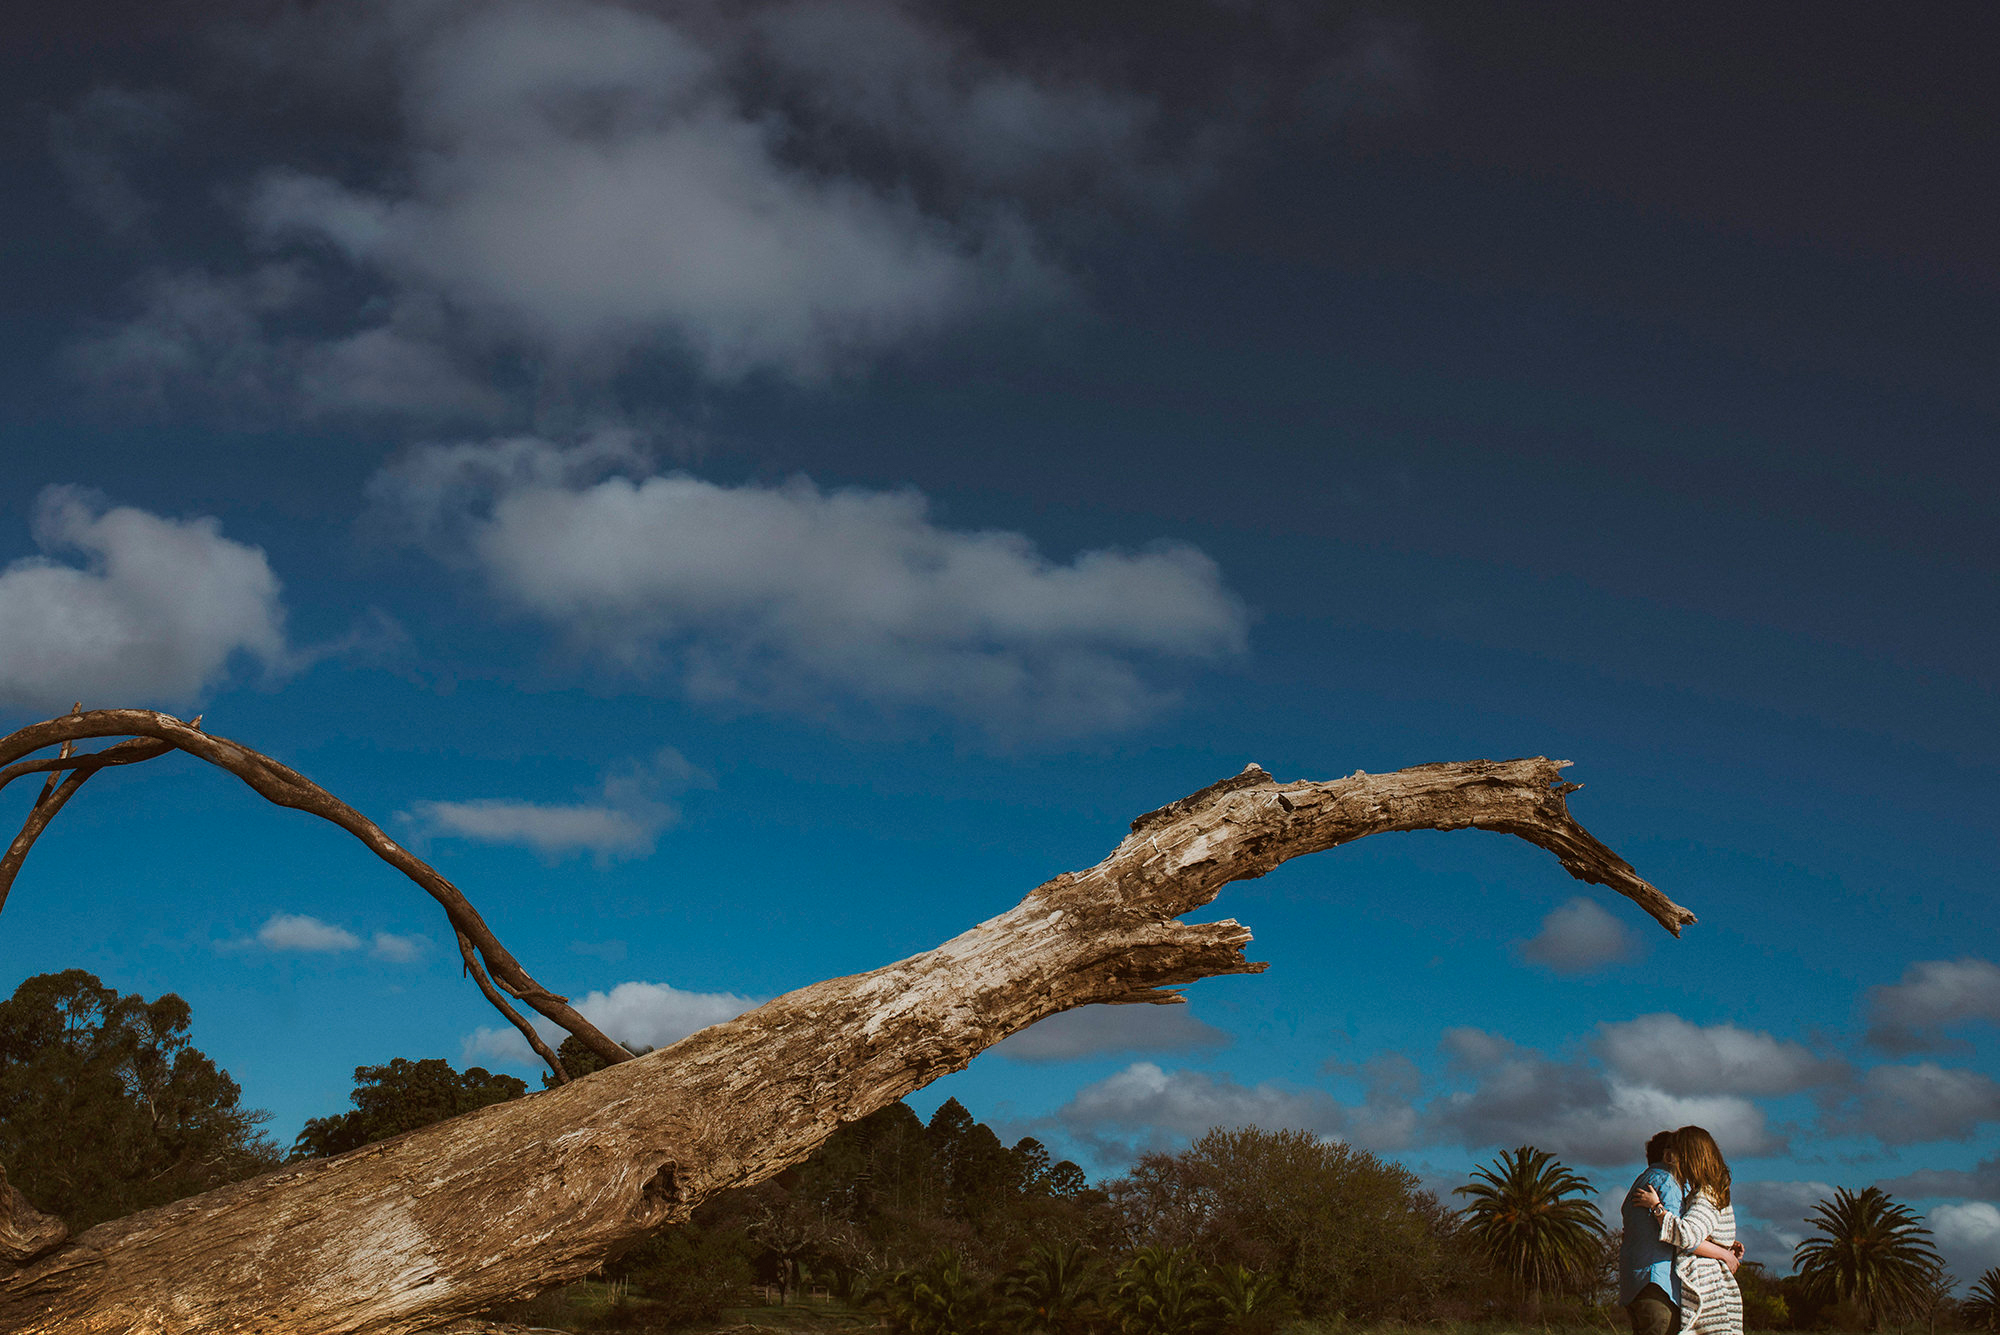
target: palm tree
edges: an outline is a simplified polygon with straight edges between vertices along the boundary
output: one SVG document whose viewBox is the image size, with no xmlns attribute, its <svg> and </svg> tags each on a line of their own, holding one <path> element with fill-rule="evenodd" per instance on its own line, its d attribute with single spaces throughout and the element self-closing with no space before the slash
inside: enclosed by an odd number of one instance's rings
<svg viewBox="0 0 2000 1335">
<path fill-rule="evenodd" d="M 1944 1264 L 1917 1216 L 1874 1186 L 1858 1194 L 1840 1188 L 1832 1201 L 1822 1200 L 1806 1221 L 1820 1231 L 1795 1248 L 1795 1267 L 1813 1297 L 1833 1301 L 1851 1301 L 1866 1313 L 1871 1323 L 1922 1310 L 1934 1291 Z"/>
<path fill-rule="evenodd" d="M 1098 1296 L 1100 1271 L 1094 1255 L 1080 1243 L 1043 1243 L 1032 1249 L 1025 1261 L 1003 1278 L 1002 1289 L 1010 1307 L 1025 1331 L 1058 1335 L 1081 1328 Z"/>
<path fill-rule="evenodd" d="M 2000 1265 L 1988 1269 L 1975 1281 L 1961 1307 L 1962 1314 L 1974 1329 L 1989 1331 L 2000 1331 Z"/>
<path fill-rule="evenodd" d="M 1148 1247 L 1134 1253 L 1131 1260 L 1120 1270 L 1113 1298 L 1113 1311 L 1123 1335 L 1204 1335 L 1213 1329 L 1217 1319 L 1217 1305 L 1201 1268 L 1189 1250 Z"/>
<path fill-rule="evenodd" d="M 1272 1320 L 1296 1314 L 1296 1303 L 1274 1276 L 1259 1274 L 1237 1263 L 1220 1267 L 1210 1276 L 1209 1285 L 1224 1329 L 1235 1330 L 1254 1319 L 1267 1327 Z"/>
<path fill-rule="evenodd" d="M 987 1328 L 984 1307 L 977 1285 L 964 1274 L 960 1255 L 951 1248 L 939 1249 L 925 1265 L 896 1272 L 883 1287 L 892 1325 L 913 1335 L 976 1335 Z"/>
<path fill-rule="evenodd" d="M 1462 1211 L 1469 1237 L 1480 1251 L 1527 1296 L 1530 1309 L 1538 1308 L 1543 1295 L 1589 1287 L 1607 1234 L 1596 1206 L 1582 1196 L 1595 1193 L 1593 1187 L 1549 1154 L 1527 1145 L 1501 1154 L 1494 1164 L 1474 1169 L 1474 1181 L 1453 1190 L 1472 1199 Z"/>
</svg>

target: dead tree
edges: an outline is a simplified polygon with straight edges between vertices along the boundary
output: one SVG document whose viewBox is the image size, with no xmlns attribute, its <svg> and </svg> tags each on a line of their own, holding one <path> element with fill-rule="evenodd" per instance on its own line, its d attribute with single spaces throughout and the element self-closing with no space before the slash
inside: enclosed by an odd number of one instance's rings
<svg viewBox="0 0 2000 1335">
<path fill-rule="evenodd" d="M 269 799 L 338 822 L 440 900 L 481 989 L 505 1010 L 496 987 L 625 1059 L 588 1077 L 372 1145 L 100 1225 L 72 1239 L 0 1181 L 0 1329 L 35 1335 L 410 1332 L 586 1274 L 642 1234 L 680 1220 L 714 1192 L 754 1183 L 805 1157 L 835 1129 L 963 1066 L 991 1044 L 1054 1013 L 1092 1003 L 1178 1003 L 1177 988 L 1205 977 L 1262 971 L 1242 954 L 1251 934 L 1235 921 L 1181 922 L 1231 881 L 1263 875 L 1288 859 L 1387 831 L 1482 829 L 1512 834 L 1552 853 L 1573 876 L 1624 893 L 1674 934 L 1694 920 L 1570 817 L 1560 763 L 1542 758 L 1426 765 L 1387 774 L 1280 783 L 1256 766 L 1148 815 L 1095 867 L 1054 877 L 1013 908 L 924 953 L 870 972 L 807 986 L 636 1060 L 540 986 L 496 942 L 459 891 L 357 813 L 276 761 L 163 714 L 129 710 L 71 714 L 0 740 L 0 783 L 33 771 L 52 775 L 22 835 L 0 864 L 1 897 L 38 832 L 91 772 L 180 749 L 231 771 Z M 132 738 L 88 755 L 66 754 L 79 738 Z M 45 762 L 19 758 L 54 745 L 66 753 Z"/>
</svg>

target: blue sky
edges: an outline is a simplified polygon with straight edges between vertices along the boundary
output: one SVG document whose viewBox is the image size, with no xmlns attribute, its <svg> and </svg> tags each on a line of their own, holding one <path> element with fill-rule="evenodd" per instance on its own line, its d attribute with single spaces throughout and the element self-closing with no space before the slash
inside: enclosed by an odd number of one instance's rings
<svg viewBox="0 0 2000 1335">
<path fill-rule="evenodd" d="M 1110 849 L 1131 818 L 1256 761 L 1287 780 L 1482 756 L 1573 759 L 1578 817 L 1702 920 L 1677 942 L 1522 844 L 1461 834 L 1375 838 L 1225 892 L 1270 972 L 1197 985 L 1186 1009 L 1114 1008 L 1052 1020 L 924 1092 L 1106 1172 L 1221 1121 L 1304 1126 L 1397 1157 L 1443 1187 L 1501 1148 L 1532 1140 L 1616 1189 L 1651 1130 L 1700 1121 L 1730 1153 L 1753 1246 L 1781 1268 L 1806 1206 L 1833 1185 L 1881 1183 L 1923 1207 L 1961 1279 L 2000 1262 L 2000 915 L 1994 912 L 1996 279 L 1989 163 L 1999 120 L 1970 35 L 1903 15 L 1866 28 L 1697 9 L 1663 26 L 1581 5 L 1486 17 L 1443 5 L 1047 7 L 777 1 L 756 7 L 548 0 L 481 6 L 408 1 L 332 7 L 78 8 L 35 19 L 9 49 L 0 431 L 10 464 L 0 503 L 0 707 L 14 726 L 84 702 L 172 709 L 296 766 L 415 845 L 464 888 L 528 968 L 628 1041 L 660 1043 L 784 990 L 921 951 Z M 457 968 L 430 903 L 345 837 L 175 757 L 96 779 L 37 847 L 0 920 L 0 986 L 64 966 L 193 1003 L 198 1040 L 283 1138 L 345 1102 L 354 1065 L 427 1055 L 533 1072 Z"/>
</svg>

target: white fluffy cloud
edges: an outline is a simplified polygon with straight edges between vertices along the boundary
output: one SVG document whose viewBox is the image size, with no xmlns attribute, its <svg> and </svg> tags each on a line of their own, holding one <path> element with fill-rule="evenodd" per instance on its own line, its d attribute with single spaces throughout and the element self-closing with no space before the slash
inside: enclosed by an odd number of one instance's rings
<svg viewBox="0 0 2000 1335">
<path fill-rule="evenodd" d="M 1697 1026 L 1673 1014 L 1646 1015 L 1627 1022 L 1601 1024 L 1595 1048 L 1608 1067 L 1626 1081 L 1647 1084 L 1674 1095 L 1725 1094 L 1764 1096 L 1788 1094 L 1841 1079 L 1846 1074 L 1843 1064 L 1818 1058 L 1800 1043 L 1779 1041 L 1767 1033 L 1743 1030 L 1732 1024 Z"/>
<path fill-rule="evenodd" d="M 413 963 L 422 959 L 430 947 L 430 939 L 420 934 L 402 935 L 378 932 L 372 936 L 370 943 L 370 953 L 377 958 L 394 963 Z"/>
<path fill-rule="evenodd" d="M 2000 1208 L 1990 1201 L 1977 1200 L 1942 1204 L 1928 1211 L 1927 1222 L 1932 1231 L 1935 1244 L 1952 1272 L 1963 1283 L 1978 1277 L 1991 1267 L 2000 1266 Z"/>
<path fill-rule="evenodd" d="M 1783 1148 L 1758 1105 L 1741 1095 L 1709 1093 L 1679 1094 L 1615 1073 L 1607 1074 L 1581 1062 L 1557 1062 L 1488 1032 L 1461 1027 L 1446 1031 L 1444 1045 L 1472 1082 L 1472 1087 L 1434 1099 L 1426 1111 L 1432 1136 L 1474 1147 L 1531 1143 L 1575 1162 L 1596 1165 L 1631 1163 L 1641 1159 L 1645 1142 L 1658 1131 L 1694 1123 L 1708 1128 L 1729 1156 L 1770 1154 Z"/>
<path fill-rule="evenodd" d="M 44 555 L 19 559 L 0 571 L 0 621 L 8 630 L 0 645 L 0 704 L 39 710 L 66 708 L 77 699 L 117 704 L 190 702 L 222 677 L 240 654 L 272 674 L 289 664 L 279 583 L 260 549 L 224 538 L 214 518 L 170 519 L 131 507 L 110 508 L 75 487 L 49 487 L 39 497 L 33 534 Z M 82 565 L 63 564 L 49 553 L 81 554 Z"/>
<path fill-rule="evenodd" d="M 1975 1022 L 2000 1025 L 2000 965 L 1981 958 L 1967 957 L 1952 961 L 1921 961 L 1910 964 L 1899 983 L 1871 988 L 1867 999 L 1870 1022 L 1869 1041 L 1894 1053 L 1937 1048 L 1943 1045 L 1942 1027 Z"/>
<path fill-rule="evenodd" d="M 544 804 L 496 799 L 480 799 L 459 802 L 431 801 L 416 803 L 411 814 L 427 835 L 455 837 L 481 842 L 522 845 L 552 857 L 584 850 L 606 856 L 650 854 L 665 820 L 640 816 L 603 805 L 581 804 Z"/>
<path fill-rule="evenodd" d="M 529 847 L 548 858 L 586 851 L 604 860 L 650 855 L 660 834 L 679 819 L 679 809 L 668 797 L 709 779 L 670 746 L 644 764 L 629 763 L 615 768 L 603 778 L 592 801 L 573 803 L 538 803 L 500 799 L 418 802 L 403 816 L 423 835 Z"/>
<path fill-rule="evenodd" d="M 1196 1018 L 1187 1006 L 1123 1005 L 1095 1005 L 1062 1012 L 1000 1042 L 992 1051 L 1015 1060 L 1033 1062 L 1058 1061 L 1124 1051 L 1166 1051 L 1225 1046 L 1231 1041 L 1227 1033 Z"/>
<path fill-rule="evenodd" d="M 272 916 L 261 926 L 256 935 L 257 942 L 269 950 L 327 953 L 351 950 L 360 946 L 360 939 L 347 930 L 307 915 L 278 913 Z"/>
<path fill-rule="evenodd" d="M 1063 564 L 1046 558 L 1020 533 L 951 531 L 932 522 L 925 499 L 912 491 L 822 490 L 802 478 L 780 485 L 721 486 L 685 474 L 647 474 L 616 441 L 562 450 L 543 442 L 519 439 L 475 445 L 425 447 L 377 476 L 371 494 L 402 531 L 428 534 L 477 567 L 501 599 L 560 628 L 607 660 L 642 673 L 671 663 L 691 696 L 779 704 L 833 696 L 885 706 L 928 704 L 976 717 L 990 725 L 1076 730 L 1128 725 L 1162 700 L 1141 666 L 1168 660 L 1212 661 L 1243 649 L 1247 618 L 1210 559 L 1189 546 L 1167 544 L 1136 552 L 1089 550 Z"/>
<path fill-rule="evenodd" d="M 280 912 L 267 919 L 252 938 L 225 942 L 218 948 L 233 951 L 259 946 L 273 952 L 336 954 L 361 949 L 364 944 L 362 938 L 349 930 L 308 915 Z M 372 957 L 391 963 L 409 964 L 421 961 L 431 947 L 430 939 L 421 934 L 397 934 L 376 931 L 366 943 L 368 952 Z"/>
<path fill-rule="evenodd" d="M 1941 1140 L 1962 1140 L 1971 1137 L 1981 1125 L 2000 1120 L 2000 1083 L 1975 1071 L 1943 1067 L 1930 1061 L 1907 1065 L 1883 1065 L 1870 1068 L 1863 1078 L 1858 1109 L 1851 1118 L 1854 1128 L 1892 1145 Z"/>
<path fill-rule="evenodd" d="M 1577 897 L 1545 915 L 1538 934 L 1521 945 L 1521 953 L 1528 959 L 1561 974 L 1590 972 L 1628 957 L 1635 945 L 1625 925 L 1593 899 Z"/>
<path fill-rule="evenodd" d="M 663 984 L 628 980 L 607 991 L 593 991 L 574 1004 L 579 1012 L 616 1041 L 630 1048 L 662 1048 L 713 1024 L 732 1019 L 758 1004 L 754 999 L 730 993 L 705 993 L 685 991 Z M 518 1031 L 510 1027 L 481 1027 L 464 1041 L 463 1060 L 483 1057 L 518 1064 L 534 1064 L 537 1060 Z M 535 1027 L 553 1047 L 563 1032 L 539 1017 Z"/>
</svg>

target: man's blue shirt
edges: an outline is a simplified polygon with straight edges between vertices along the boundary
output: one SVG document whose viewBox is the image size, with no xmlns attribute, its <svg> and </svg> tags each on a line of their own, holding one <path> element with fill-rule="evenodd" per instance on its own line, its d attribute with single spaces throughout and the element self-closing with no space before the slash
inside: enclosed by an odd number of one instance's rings
<svg viewBox="0 0 2000 1335">
<path fill-rule="evenodd" d="M 1623 1235 L 1620 1264 L 1620 1304 L 1630 1304 L 1649 1282 L 1656 1285 L 1678 1304 L 1679 1296 L 1673 1265 L 1675 1249 L 1658 1240 L 1659 1226 L 1649 1209 L 1635 1202 L 1633 1193 L 1649 1185 L 1658 1192 L 1667 1210 L 1680 1214 L 1684 1197 L 1680 1185 L 1665 1167 L 1654 1163 L 1637 1177 L 1622 1206 Z"/>
</svg>

